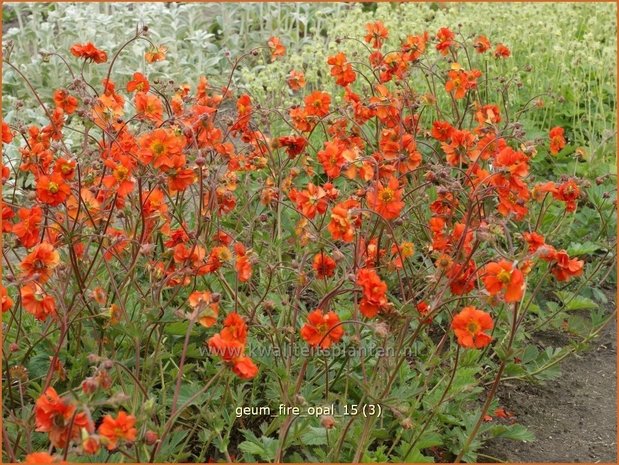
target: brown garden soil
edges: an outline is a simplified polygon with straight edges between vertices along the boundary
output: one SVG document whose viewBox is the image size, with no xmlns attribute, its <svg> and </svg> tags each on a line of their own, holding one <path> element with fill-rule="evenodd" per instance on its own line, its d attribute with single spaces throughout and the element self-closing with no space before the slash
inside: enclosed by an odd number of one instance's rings
<svg viewBox="0 0 619 465">
<path fill-rule="evenodd" d="M 561 364 L 561 376 L 544 384 L 534 384 L 523 382 L 507 382 L 499 389 L 498 396 L 501 406 L 516 415 L 517 422 L 525 426 L 535 434 L 536 441 L 527 443 L 503 439 L 494 439 L 487 444 L 482 453 L 507 462 L 588 462 L 617 463 L 617 329 L 616 320 L 608 324 L 586 352 L 571 356 Z M 564 334 L 553 332 L 545 332 L 535 336 L 539 345 L 556 347 L 565 345 L 568 340 Z M 614 308 L 616 303 L 614 297 L 608 306 Z"/>
</svg>

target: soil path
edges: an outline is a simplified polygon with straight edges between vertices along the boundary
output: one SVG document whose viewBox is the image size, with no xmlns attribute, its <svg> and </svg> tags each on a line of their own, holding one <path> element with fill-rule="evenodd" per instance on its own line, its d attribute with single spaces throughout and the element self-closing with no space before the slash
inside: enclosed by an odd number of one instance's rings
<svg viewBox="0 0 619 465">
<path fill-rule="evenodd" d="M 529 428 L 536 435 L 536 441 L 527 443 L 498 439 L 488 444 L 483 453 L 508 462 L 590 462 L 617 463 L 617 351 L 617 330 L 616 321 L 612 321 L 603 331 L 587 352 L 568 358 L 561 364 L 561 377 L 542 385 L 533 385 L 525 383 L 514 383 L 503 386 L 499 392 L 499 398 L 502 406 L 516 414 L 518 422 Z"/>
</svg>

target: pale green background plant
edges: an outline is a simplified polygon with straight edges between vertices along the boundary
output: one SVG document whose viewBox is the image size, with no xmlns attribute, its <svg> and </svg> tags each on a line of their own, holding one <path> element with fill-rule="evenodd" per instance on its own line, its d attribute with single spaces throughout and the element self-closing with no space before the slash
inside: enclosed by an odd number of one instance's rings
<svg viewBox="0 0 619 465">
<path fill-rule="evenodd" d="M 149 25 L 152 40 L 169 48 L 169 61 L 148 66 L 149 76 L 193 84 L 202 73 L 217 83 L 225 80 L 221 72 L 230 68 L 230 60 L 258 46 L 263 46 L 271 35 L 279 36 L 288 48 L 287 56 L 271 64 L 266 53 L 245 60 L 234 79 L 257 99 L 289 105 L 297 100 L 281 83 L 291 69 L 304 70 L 309 88 L 321 87 L 334 88 L 326 62 L 328 55 L 342 49 L 353 61 L 356 53 L 367 53 L 362 44 L 348 38 L 361 36 L 367 22 L 379 19 L 391 30 L 388 45 L 395 47 L 401 38 L 427 30 L 432 34 L 444 25 L 459 31 L 466 37 L 484 33 L 493 43 L 504 42 L 513 52 L 508 61 L 491 61 L 489 73 L 513 76 L 522 83 L 521 90 L 510 94 L 510 104 L 517 108 L 537 95 L 544 101 L 544 107 L 525 114 L 525 129 L 534 129 L 530 137 L 543 137 L 549 125 L 565 126 L 574 147 L 583 146 L 590 158 L 602 159 L 610 170 L 614 163 L 614 136 L 616 128 L 616 5 L 611 3 L 419 3 L 410 4 L 382 3 L 366 5 L 358 3 L 222 3 L 200 4 L 127 3 L 5 4 L 4 15 L 11 23 L 5 26 L 4 42 L 14 41 L 11 59 L 30 79 L 43 96 L 49 97 L 53 88 L 67 85 L 69 77 L 61 61 L 53 56 L 47 63 L 38 52 L 53 50 L 65 55 L 74 42 L 92 41 L 111 54 L 142 25 Z M 29 92 L 16 75 L 5 67 L 3 71 L 3 97 L 6 120 L 12 121 L 12 104 L 17 98 L 31 102 Z M 134 71 L 146 69 L 143 57 L 146 43 L 137 42 L 124 51 L 115 71 L 116 76 L 130 76 Z M 24 118 L 43 118 L 34 105 L 25 105 Z M 87 69 L 88 77 L 101 78 L 106 66 Z"/>
</svg>

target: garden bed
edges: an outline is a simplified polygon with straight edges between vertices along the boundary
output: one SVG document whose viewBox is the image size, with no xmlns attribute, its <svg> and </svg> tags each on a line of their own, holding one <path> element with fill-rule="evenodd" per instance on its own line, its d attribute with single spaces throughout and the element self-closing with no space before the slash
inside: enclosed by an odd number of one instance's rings
<svg viewBox="0 0 619 465">
<path fill-rule="evenodd" d="M 617 459 L 617 422 L 615 406 L 617 402 L 617 324 L 614 318 L 586 351 L 569 358 L 560 364 L 561 375 L 558 379 L 541 384 L 533 384 L 525 382 L 507 382 L 499 389 L 498 396 L 501 406 L 516 416 L 517 421 L 525 425 L 534 433 L 536 440 L 528 443 L 499 439 L 491 440 L 483 450 L 484 460 L 491 461 L 495 459 L 507 462 L 565 462 L 614 463 Z M 550 346 L 564 345 L 568 339 L 564 333 L 555 331 L 538 336 L 538 343 Z M 609 315 L 616 310 L 616 301 L 612 297 L 608 306 Z"/>
</svg>

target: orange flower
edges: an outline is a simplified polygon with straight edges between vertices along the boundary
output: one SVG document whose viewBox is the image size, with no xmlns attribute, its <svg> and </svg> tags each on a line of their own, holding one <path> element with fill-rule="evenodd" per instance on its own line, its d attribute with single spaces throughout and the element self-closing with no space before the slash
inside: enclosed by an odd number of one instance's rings
<svg viewBox="0 0 619 465">
<path fill-rule="evenodd" d="M 475 39 L 473 47 L 477 50 L 478 53 L 484 53 L 489 50 L 491 46 L 490 42 L 486 36 L 482 35 L 481 35 Z"/>
<path fill-rule="evenodd" d="M 120 155 L 117 161 L 110 159 L 105 160 L 104 164 L 113 171 L 111 174 L 103 177 L 102 183 L 108 188 L 116 187 L 116 191 L 120 197 L 125 197 L 132 192 L 135 185 L 135 179 L 131 173 L 133 169 L 133 160 L 128 156 L 124 155 Z"/>
<path fill-rule="evenodd" d="M 324 349 L 328 349 L 332 344 L 338 342 L 344 334 L 344 329 L 340 323 L 340 319 L 336 313 L 332 311 L 325 314 L 321 309 L 316 309 L 308 314 L 308 322 L 301 328 L 300 332 L 301 336 L 310 346 L 314 347 L 319 346 Z"/>
<path fill-rule="evenodd" d="M 359 206 L 358 202 L 352 199 L 349 199 L 334 206 L 332 210 L 330 222 L 327 227 L 334 240 L 341 240 L 345 242 L 352 242 L 354 237 L 353 219 L 350 210 Z"/>
<path fill-rule="evenodd" d="M 221 357 L 224 361 L 229 362 L 242 356 L 244 352 L 244 343 L 234 339 L 225 339 L 219 332 L 207 340 L 207 344 L 211 352 Z"/>
<path fill-rule="evenodd" d="M 300 71 L 292 70 L 291 71 L 287 79 L 287 83 L 291 90 L 296 91 L 301 89 L 305 87 L 306 83 L 304 73 Z"/>
<path fill-rule="evenodd" d="M 290 192 L 290 198 L 294 201 L 299 212 L 308 218 L 313 219 L 317 213 L 324 214 L 328 208 L 327 195 L 324 189 L 309 182 L 306 190 L 299 191 L 292 189 Z"/>
<path fill-rule="evenodd" d="M 147 119 L 152 121 L 158 125 L 161 124 L 163 116 L 163 105 L 161 100 L 159 97 L 143 92 L 138 92 L 135 97 L 136 110 L 139 115 Z"/>
<path fill-rule="evenodd" d="M 4 313 L 10 310 L 12 307 L 14 303 L 13 301 L 8 294 L 8 292 L 6 288 L 2 285 L 0 285 L 0 294 L 1 308 L 1 312 Z"/>
<path fill-rule="evenodd" d="M 409 35 L 402 44 L 402 51 L 404 54 L 404 60 L 412 62 L 416 61 L 424 54 L 429 37 L 426 31 L 423 35 Z"/>
<path fill-rule="evenodd" d="M 66 180 L 69 180 L 73 178 L 75 173 L 75 169 L 77 164 L 75 160 L 68 160 L 64 158 L 60 157 L 55 161 L 54 166 L 53 172 L 58 173 Z"/>
<path fill-rule="evenodd" d="M 167 51 L 167 47 L 163 46 L 164 45 L 159 45 L 148 50 L 145 54 L 145 59 L 148 63 L 152 63 L 161 61 L 165 59 Z"/>
<path fill-rule="evenodd" d="M 183 191 L 196 181 L 197 176 L 194 170 L 190 168 L 185 168 L 183 169 L 172 169 L 166 172 L 168 176 L 168 187 L 171 194 L 173 194 L 179 191 Z M 178 162 L 182 159 L 177 158 Z"/>
<path fill-rule="evenodd" d="M 455 99 L 462 99 L 469 90 L 473 90 L 477 88 L 477 79 L 481 76 L 481 72 L 477 70 L 466 71 L 462 69 L 451 69 L 448 73 L 448 79 L 445 85 L 445 91 L 452 93 Z"/>
<path fill-rule="evenodd" d="M 271 61 L 275 61 L 277 57 L 281 57 L 285 55 L 286 50 L 285 46 L 281 43 L 280 39 L 276 37 L 271 37 L 267 43 L 271 51 Z"/>
<path fill-rule="evenodd" d="M 364 39 L 368 43 L 372 45 L 372 47 L 377 49 L 382 47 L 384 41 L 388 38 L 389 32 L 381 21 L 375 21 L 375 22 L 366 24 L 365 26 L 367 33 Z"/>
<path fill-rule="evenodd" d="M 55 458 L 46 452 L 37 452 L 26 455 L 24 463 L 29 464 L 37 465 L 41 464 L 45 464 L 60 463 L 59 461 L 55 460 Z M 65 463 L 67 462 L 62 462 Z"/>
<path fill-rule="evenodd" d="M 440 28 L 436 35 L 436 39 L 438 40 L 438 44 L 436 45 L 436 49 L 444 56 L 448 55 L 450 47 L 455 45 L 454 39 L 456 35 L 448 28 L 444 27 Z"/>
<path fill-rule="evenodd" d="M 56 206 L 65 202 L 69 196 L 71 192 L 70 186 L 65 182 L 61 174 L 57 173 L 53 173 L 49 176 L 43 175 L 37 180 L 36 191 L 37 199 L 51 206 Z"/>
<path fill-rule="evenodd" d="M 425 324 L 429 324 L 433 322 L 433 318 L 427 315 L 431 313 L 429 305 L 424 301 L 420 301 L 416 306 L 416 310 L 418 311 L 421 318 L 421 322 Z"/>
<path fill-rule="evenodd" d="M 480 151 L 477 148 L 475 136 L 470 132 L 466 130 L 460 130 L 454 129 L 451 133 L 450 143 L 442 142 L 441 146 L 446 155 L 447 162 L 452 166 L 458 166 L 462 163 L 466 163 L 469 161 L 475 161 L 479 156 Z"/>
<path fill-rule="evenodd" d="M 129 442 L 133 442 L 136 440 L 137 430 L 134 426 L 136 421 L 135 417 L 121 410 L 115 420 L 111 415 L 106 415 L 98 429 L 98 433 L 105 439 L 107 449 L 110 450 L 116 449 L 120 439 Z"/>
<path fill-rule="evenodd" d="M 507 146 L 498 153 L 495 158 L 494 165 L 498 168 L 505 168 L 512 176 L 516 176 L 521 178 L 527 176 L 529 172 L 529 168 L 528 164 L 529 160 L 527 156 L 522 152 L 513 150 L 511 147 Z"/>
<path fill-rule="evenodd" d="M 374 269 L 370 268 L 363 268 L 357 273 L 356 284 L 362 287 L 362 298 L 360 304 L 360 310 L 363 315 L 368 318 L 372 318 L 377 315 L 379 311 L 387 307 L 388 303 L 386 296 L 387 288 L 386 282 L 382 281 Z"/>
<path fill-rule="evenodd" d="M 517 302 L 522 299 L 524 292 L 524 278 L 522 272 L 511 263 L 505 260 L 501 260 L 498 262 L 493 262 L 486 265 L 483 274 L 483 282 L 489 294 L 493 296 L 500 293 L 504 293 L 505 302 Z"/>
<path fill-rule="evenodd" d="M 135 72 L 133 75 L 132 80 L 127 83 L 127 92 L 133 92 L 135 91 L 147 93 L 149 91 L 150 87 L 148 79 L 140 72 Z"/>
<path fill-rule="evenodd" d="M 524 232 L 523 237 L 528 245 L 528 250 L 530 253 L 534 253 L 541 247 L 545 244 L 545 240 L 543 236 L 535 232 L 529 233 Z"/>
<path fill-rule="evenodd" d="M 249 280 L 252 274 L 252 266 L 249 257 L 247 256 L 245 248 L 243 244 L 237 242 L 234 247 L 236 254 L 236 260 L 235 267 L 239 281 L 245 282 Z"/>
<path fill-rule="evenodd" d="M 295 136 L 283 136 L 278 138 L 277 142 L 281 147 L 285 147 L 288 156 L 291 160 L 303 152 L 308 142 L 306 138 L 301 136 Z"/>
<path fill-rule="evenodd" d="M 556 155 L 566 146 L 566 141 L 564 135 L 564 129 L 561 127 L 555 127 L 550 130 L 549 134 L 550 140 L 550 152 L 552 155 Z"/>
<path fill-rule="evenodd" d="M 23 246 L 27 248 L 33 247 L 39 241 L 40 235 L 40 228 L 43 218 L 43 210 L 39 206 L 34 206 L 32 209 L 20 208 L 17 213 L 20 221 L 12 226 L 12 232 L 16 235 Z"/>
<path fill-rule="evenodd" d="M 326 116 L 329 112 L 331 100 L 330 94 L 326 92 L 319 91 L 315 91 L 305 97 L 305 104 L 306 106 L 305 111 L 307 115 L 313 116 L 322 117 Z"/>
<path fill-rule="evenodd" d="M 339 176 L 341 172 L 341 169 L 345 162 L 345 159 L 343 155 L 343 147 L 337 142 L 327 141 L 323 150 L 319 151 L 317 154 L 317 159 L 322 165 L 325 172 L 329 178 L 335 178 Z"/>
<path fill-rule="evenodd" d="M 90 60 L 96 63 L 103 63 L 107 61 L 107 56 L 106 52 L 98 49 L 90 42 L 83 44 L 76 44 L 71 47 L 70 50 L 73 55 L 80 58 L 84 58 L 86 60 Z"/>
<path fill-rule="evenodd" d="M 2 121 L 2 142 L 4 143 L 8 143 L 12 142 L 14 136 L 9 126 L 6 122 Z"/>
<path fill-rule="evenodd" d="M 308 119 L 308 114 L 304 108 L 300 107 L 294 107 L 289 110 L 289 115 L 296 129 L 303 132 L 307 132 L 311 131 L 314 126 Z"/>
<path fill-rule="evenodd" d="M 124 108 L 123 110 L 124 100 L 122 97 L 115 94 L 104 94 L 98 98 L 96 103 L 93 107 L 92 112 L 92 116 L 94 121 L 99 127 L 106 128 L 109 126 L 118 127 L 119 125 L 117 120 L 124 114 Z"/>
<path fill-rule="evenodd" d="M 247 326 L 245 322 L 241 316 L 237 312 L 233 312 L 228 315 L 224 321 L 224 329 L 222 329 L 221 334 L 224 339 L 232 340 L 236 340 L 244 344 L 245 344 L 247 337 Z"/>
<path fill-rule="evenodd" d="M 493 322 L 491 316 L 486 312 L 479 310 L 471 306 L 462 308 L 464 309 L 453 318 L 451 326 L 457 337 L 458 343 L 465 348 L 482 348 L 488 345 L 491 341 L 492 337 L 484 332 L 493 328 Z"/>
<path fill-rule="evenodd" d="M 329 57 L 327 62 L 331 67 L 330 74 L 336 78 L 336 84 L 345 87 L 356 80 L 356 74 L 353 69 L 351 64 L 347 60 L 345 55 L 342 51 L 334 55 Z"/>
<path fill-rule="evenodd" d="M 50 441 L 54 447 L 61 448 L 66 447 L 68 440 L 75 440 L 79 438 L 83 427 L 87 432 L 92 432 L 94 429 L 92 422 L 84 412 L 76 413 L 76 407 L 67 399 L 60 398 L 53 387 L 49 387 L 36 401 L 35 406 L 35 417 L 36 431 L 41 432 L 48 432 Z"/>
<path fill-rule="evenodd" d="M 399 183 L 396 177 L 391 177 L 385 187 L 380 181 L 375 182 L 368 192 L 367 197 L 368 206 L 384 218 L 388 220 L 394 219 L 398 217 L 404 205 L 402 199 L 403 189 L 399 189 Z"/>
<path fill-rule="evenodd" d="M 247 337 L 247 327 L 243 319 L 237 313 L 233 312 L 228 315 L 224 321 L 224 327 L 220 332 L 209 339 L 208 344 L 209 350 L 222 358 L 225 362 L 230 362 L 242 356 L 244 351 Z"/>
<path fill-rule="evenodd" d="M 477 121 L 480 125 L 489 124 L 496 124 L 501 122 L 500 110 L 498 106 L 493 104 L 489 104 L 478 107 L 476 112 L 475 117 Z"/>
<path fill-rule="evenodd" d="M 174 168 L 178 162 L 174 159 L 182 156 L 182 151 L 185 145 L 186 141 L 182 135 L 177 135 L 172 129 L 160 128 L 150 132 L 146 133 L 139 138 L 138 143 L 141 148 L 138 156 L 143 163 L 152 163 L 154 167 L 164 170 Z"/>
<path fill-rule="evenodd" d="M 333 276 L 335 272 L 336 264 L 335 260 L 323 252 L 321 252 L 315 255 L 312 266 L 315 271 L 317 278 L 321 279 L 324 278 Z"/>
<path fill-rule="evenodd" d="M 447 142 L 451 138 L 452 134 L 456 129 L 449 123 L 445 121 L 440 121 L 438 120 L 433 122 L 431 133 L 432 137 L 439 141 L 443 142 Z"/>
<path fill-rule="evenodd" d="M 562 250 L 555 253 L 554 258 L 556 261 L 551 268 L 552 273 L 558 281 L 568 281 L 572 278 L 582 275 L 584 267 L 584 261 L 573 258 L 570 258 L 565 250 Z"/>
<path fill-rule="evenodd" d="M 7 233 L 12 231 L 13 225 L 10 221 L 14 216 L 15 214 L 12 208 L 5 204 L 2 207 L 2 213 L 1 211 L 2 221 L 1 219 L 2 229 L 1 227 L 3 233 Z"/>
<path fill-rule="evenodd" d="M 56 307 L 54 298 L 44 293 L 43 289 L 37 283 L 30 283 L 22 286 L 20 293 L 22 306 L 26 311 L 34 316 L 38 321 L 45 321 L 49 315 L 53 318 L 56 316 Z"/>
<path fill-rule="evenodd" d="M 573 179 L 571 179 L 557 186 L 555 190 L 552 191 L 552 194 L 555 199 L 562 201 L 566 203 L 566 209 L 569 213 L 575 211 L 576 207 L 576 202 L 580 196 L 580 189 L 578 185 Z"/>
<path fill-rule="evenodd" d="M 232 365 L 233 372 L 242 379 L 251 379 L 255 377 L 258 373 L 258 368 L 250 357 L 244 356 L 240 356 L 233 360 Z"/>
<path fill-rule="evenodd" d="M 475 288 L 476 274 L 476 268 L 474 263 L 471 259 L 467 264 L 454 263 L 447 272 L 447 277 L 450 281 L 450 290 L 453 295 L 465 295 L 471 292 Z"/>
<path fill-rule="evenodd" d="M 396 268 L 401 269 L 405 266 L 403 260 L 413 255 L 415 251 L 414 243 L 410 242 L 403 242 L 399 245 L 399 249 L 394 243 L 391 248 L 391 253 L 394 255 L 393 264 Z"/>
<path fill-rule="evenodd" d="M 59 254 L 51 244 L 46 242 L 43 242 L 35 247 L 32 252 L 23 259 L 20 266 L 25 276 L 36 280 L 40 283 L 46 282 L 49 278 L 55 267 L 59 264 L 60 260 Z"/>
<path fill-rule="evenodd" d="M 61 108 L 64 112 L 68 114 L 72 114 L 76 109 L 78 105 L 78 100 L 74 97 L 69 94 L 65 89 L 59 89 L 54 92 L 53 97 L 54 102 L 58 108 Z"/>
<path fill-rule="evenodd" d="M 511 51 L 508 47 L 501 43 L 497 44 L 494 52 L 494 56 L 497 58 L 507 58 L 511 55 Z"/>
<path fill-rule="evenodd" d="M 211 292 L 207 291 L 196 291 L 189 295 L 188 301 L 190 306 L 191 307 L 199 312 L 198 320 L 201 325 L 208 328 L 212 326 L 216 323 L 219 311 L 218 299 L 216 300 Z"/>
</svg>

